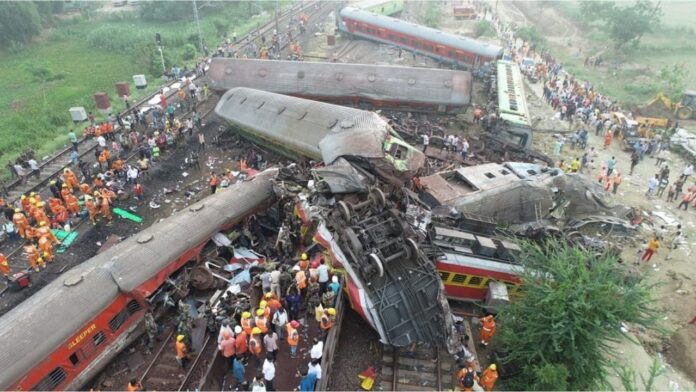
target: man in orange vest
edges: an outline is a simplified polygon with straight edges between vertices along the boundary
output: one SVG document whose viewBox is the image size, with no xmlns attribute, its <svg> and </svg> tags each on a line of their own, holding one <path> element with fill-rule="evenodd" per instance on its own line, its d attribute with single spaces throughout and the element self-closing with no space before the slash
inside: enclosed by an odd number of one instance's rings
<svg viewBox="0 0 696 392">
<path fill-rule="evenodd" d="M 142 385 L 138 382 L 136 378 L 131 378 L 128 384 L 127 389 L 128 392 L 133 392 L 142 391 L 143 389 Z"/>
<path fill-rule="evenodd" d="M 481 346 L 487 346 L 490 342 L 490 340 L 494 335 L 496 331 L 496 326 L 495 321 L 492 315 L 488 315 L 480 319 L 482 326 L 480 333 L 480 342 Z"/>
<path fill-rule="evenodd" d="M 27 211 L 30 205 L 30 200 L 27 196 L 23 194 L 20 198 L 20 203 L 22 210 Z"/>
<path fill-rule="evenodd" d="M 63 200 L 65 202 L 68 196 L 68 195 L 72 193 L 71 189 L 66 182 L 62 186 L 61 193 L 61 197 Z"/>
<path fill-rule="evenodd" d="M 10 267 L 6 257 L 3 253 L 0 253 L 0 272 L 5 278 L 9 279 L 10 273 Z"/>
<path fill-rule="evenodd" d="M 259 308 L 256 312 L 256 316 L 254 320 L 255 326 L 255 328 L 257 328 L 264 334 L 268 332 L 268 320 L 265 314 L 265 313 L 264 309 Z"/>
<path fill-rule="evenodd" d="M 254 326 L 254 321 L 251 317 L 251 313 L 249 312 L 243 312 L 241 318 L 241 326 L 246 334 L 247 335 L 251 335 L 252 330 Z"/>
<path fill-rule="evenodd" d="M 85 183 L 83 183 L 79 185 L 80 192 L 84 195 L 90 195 L 91 193 L 91 189 L 89 185 Z"/>
<path fill-rule="evenodd" d="M 177 335 L 176 340 L 175 346 L 176 354 L 176 359 L 178 363 L 183 370 L 185 367 L 185 362 L 188 358 L 188 350 L 184 341 L 185 337 L 184 335 Z"/>
<path fill-rule="evenodd" d="M 43 221 L 39 222 L 39 227 L 40 228 L 36 229 L 35 236 L 39 238 L 47 238 L 51 243 L 56 242 L 54 243 L 60 244 L 61 243 L 53 233 L 51 229 L 48 226 L 46 221 Z"/>
<path fill-rule="evenodd" d="M 260 336 L 262 332 L 259 327 L 253 327 L 251 336 L 249 340 L 249 349 L 250 353 L 254 356 L 257 370 L 260 367 L 262 358 L 263 349 L 263 345 Z"/>
<path fill-rule="evenodd" d="M 29 244 L 31 245 L 24 246 L 24 252 L 27 258 L 35 272 L 39 272 L 39 266 L 45 268 L 45 264 L 43 260 L 40 256 L 39 251 L 33 244 Z"/>
<path fill-rule="evenodd" d="M 103 195 L 100 199 L 99 204 L 101 208 L 101 214 L 102 212 L 104 218 L 106 218 L 108 222 L 107 225 L 111 225 L 112 223 L 112 218 L 110 205 L 110 201 L 109 197 Z M 99 192 L 95 192 L 94 196 L 98 197 L 100 196 Z"/>
<path fill-rule="evenodd" d="M 298 321 L 292 320 L 290 323 L 286 324 L 287 337 L 287 341 L 290 347 L 290 352 L 291 358 L 296 358 L 297 349 L 299 342 L 299 334 L 297 330 L 300 325 Z"/>
<path fill-rule="evenodd" d="M 236 356 L 241 358 L 248 356 L 248 350 L 247 341 L 248 335 L 245 330 L 243 330 L 241 326 L 237 325 L 234 331 L 236 335 L 235 340 L 235 348 Z"/>
<path fill-rule="evenodd" d="M 480 384 L 483 389 L 488 392 L 493 391 L 494 386 L 498 377 L 497 368 L 496 364 L 491 364 L 482 374 L 480 378 Z"/>
<path fill-rule="evenodd" d="M 331 308 L 330 309 L 326 309 L 325 308 L 324 313 L 321 317 L 320 325 L 321 333 L 321 339 L 325 339 L 328 334 L 329 330 L 333 327 L 333 322 L 331 318 L 330 310 L 333 310 L 334 316 L 335 314 L 335 309 Z"/>
<path fill-rule="evenodd" d="M 26 217 L 21 211 L 20 209 L 14 209 L 15 212 L 13 216 L 13 222 L 16 227 L 19 234 L 21 238 L 26 238 L 26 229 L 29 225 L 28 219 Z"/>
</svg>

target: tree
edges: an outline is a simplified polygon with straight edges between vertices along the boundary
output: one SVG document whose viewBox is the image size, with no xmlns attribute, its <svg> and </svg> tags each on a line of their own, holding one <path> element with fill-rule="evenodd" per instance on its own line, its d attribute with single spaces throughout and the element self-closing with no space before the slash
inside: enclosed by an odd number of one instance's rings
<svg viewBox="0 0 696 392">
<path fill-rule="evenodd" d="M 599 20 L 603 20 L 607 14 L 613 12 L 615 8 L 615 1 L 603 1 L 588 1 L 580 2 L 579 5 L 580 12 L 583 18 L 586 23 L 590 23 Z"/>
<path fill-rule="evenodd" d="M 147 21 L 161 21 L 180 20 L 190 18 L 192 17 L 192 3 L 189 1 L 141 1 L 138 6 L 140 17 Z"/>
<path fill-rule="evenodd" d="M 541 389 L 564 389 L 577 390 L 598 389 L 607 374 L 607 366 L 613 353 L 608 343 L 618 340 L 622 336 L 621 323 L 629 323 L 645 327 L 657 326 L 657 313 L 652 306 L 650 291 L 651 287 L 634 277 L 629 278 L 616 256 L 607 253 L 597 254 L 561 241 L 552 240 L 543 244 L 521 243 L 522 252 L 520 257 L 524 271 L 522 275 L 522 295 L 503 309 L 499 316 L 502 333 L 502 341 L 507 352 L 505 360 L 518 363 L 523 370 L 517 381 L 520 385 Z"/>
<path fill-rule="evenodd" d="M 634 47 L 638 44 L 643 35 L 652 31 L 659 24 L 662 14 L 659 1 L 655 6 L 648 0 L 637 0 L 635 4 L 629 7 L 613 7 L 610 12 L 604 13 L 610 37 L 614 41 L 617 48 Z"/>
<path fill-rule="evenodd" d="M 33 37 L 39 34 L 41 30 L 41 18 L 36 6 L 33 2 L 24 2 L 14 1 L 12 2 L 0 2 L 0 45 L 9 45 L 15 43 L 26 43 Z"/>
<path fill-rule="evenodd" d="M 686 68 L 685 63 L 662 67 L 657 76 L 662 83 L 665 94 L 675 101 L 680 101 L 686 87 L 686 81 L 689 74 L 688 70 Z"/>
<path fill-rule="evenodd" d="M 494 35 L 495 31 L 493 26 L 490 21 L 482 20 L 477 22 L 474 28 L 474 33 L 476 37 L 486 36 L 490 35 Z"/>
</svg>

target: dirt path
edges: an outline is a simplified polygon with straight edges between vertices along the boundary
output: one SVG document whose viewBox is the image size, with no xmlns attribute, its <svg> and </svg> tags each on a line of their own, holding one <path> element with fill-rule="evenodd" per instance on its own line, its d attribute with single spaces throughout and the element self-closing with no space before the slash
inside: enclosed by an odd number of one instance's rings
<svg viewBox="0 0 696 392">
<path fill-rule="evenodd" d="M 657 170 L 654 159 L 647 157 L 636 167 L 633 175 L 627 176 L 630 166 L 630 156 L 615 142 L 608 150 L 602 150 L 602 138 L 592 135 L 588 146 L 594 146 L 599 152 L 599 156 L 595 158 L 597 167 L 614 155 L 618 160 L 617 169 L 624 173 L 624 181 L 615 197 L 615 202 L 640 208 L 644 215 L 645 221 L 638 233 L 635 243 L 624 248 L 622 256 L 631 263 L 635 261 L 644 241 L 664 224 L 669 232 L 680 223 L 685 228 L 686 240 L 679 250 L 675 251 L 670 260 L 666 260 L 667 249 L 663 249 L 648 263 L 633 266 L 651 282 L 659 284 L 653 292 L 658 302 L 658 308 L 663 314 L 663 325 L 674 333 L 664 340 L 652 332 L 640 329 L 630 331 L 643 345 L 637 345 L 625 339 L 615 346 L 621 361 L 635 370 L 637 374 L 645 375 L 655 356 L 660 359 L 665 367 L 656 384 L 658 390 L 693 390 L 696 379 L 696 326 L 687 324 L 696 314 L 696 286 L 693 278 L 696 274 L 696 267 L 689 261 L 693 256 L 690 251 L 696 246 L 696 216 L 694 211 L 678 211 L 675 203 L 667 203 L 664 197 L 657 199 L 647 199 L 645 195 L 647 181 Z M 574 42 L 573 49 L 590 47 L 589 41 L 581 39 L 582 32 L 551 7 L 535 10 L 535 2 L 500 2 L 499 13 L 503 21 L 534 24 L 553 42 L 565 46 L 568 41 Z M 542 84 L 528 85 L 530 108 L 533 118 L 550 119 L 554 113 L 540 98 L 542 94 Z M 669 164 L 671 171 L 670 179 L 674 181 L 685 165 L 685 160 L 673 153 Z M 551 136 L 535 134 L 535 145 L 550 154 L 552 142 Z M 567 149 L 556 159 L 569 161 L 583 153 L 579 150 L 573 151 Z M 616 387 L 622 387 L 617 377 L 609 381 Z M 663 214 L 668 220 L 657 217 L 654 213 Z"/>
</svg>

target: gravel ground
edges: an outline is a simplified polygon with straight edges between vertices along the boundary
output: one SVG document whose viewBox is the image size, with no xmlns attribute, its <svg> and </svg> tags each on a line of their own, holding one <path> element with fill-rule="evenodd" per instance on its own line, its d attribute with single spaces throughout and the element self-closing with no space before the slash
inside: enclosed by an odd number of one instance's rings
<svg viewBox="0 0 696 392">
<path fill-rule="evenodd" d="M 346 309 L 342 323 L 337 352 L 335 353 L 333 369 L 328 386 L 329 390 L 341 391 L 360 390 L 358 375 L 372 365 L 378 373 L 378 368 L 382 354 L 382 347 L 377 334 L 353 309 Z M 379 380 L 375 380 L 375 386 L 379 385 Z"/>
</svg>

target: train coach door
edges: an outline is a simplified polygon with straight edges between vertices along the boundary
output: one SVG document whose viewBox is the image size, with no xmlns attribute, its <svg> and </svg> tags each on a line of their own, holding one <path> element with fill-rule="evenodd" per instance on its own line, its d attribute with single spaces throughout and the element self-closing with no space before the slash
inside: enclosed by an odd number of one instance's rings
<svg viewBox="0 0 696 392">
<path fill-rule="evenodd" d="M 378 29 L 378 36 L 381 38 L 386 39 L 387 37 L 387 33 L 385 29 L 379 28 Z"/>
<path fill-rule="evenodd" d="M 455 61 L 456 59 L 457 64 L 461 65 L 468 69 L 470 65 L 467 61 L 467 57 L 463 51 L 456 50 L 456 56 Z"/>
<path fill-rule="evenodd" d="M 436 45 L 435 47 L 435 51 L 440 58 L 446 59 L 447 55 L 447 51 L 445 47 L 442 45 Z"/>
</svg>

